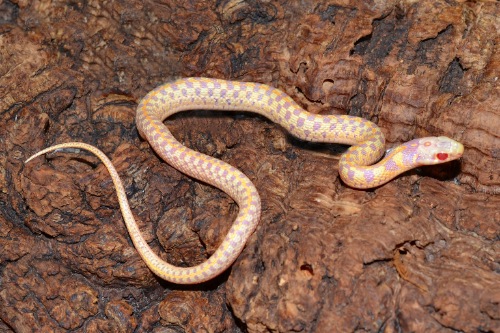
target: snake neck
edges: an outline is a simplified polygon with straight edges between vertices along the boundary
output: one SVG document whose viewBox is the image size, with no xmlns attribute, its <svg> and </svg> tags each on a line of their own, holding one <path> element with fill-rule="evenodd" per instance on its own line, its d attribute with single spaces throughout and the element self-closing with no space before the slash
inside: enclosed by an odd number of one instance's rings
<svg viewBox="0 0 500 333">
<path fill-rule="evenodd" d="M 343 181 L 349 186 L 361 189 L 373 188 L 385 184 L 399 175 L 409 170 L 418 166 L 417 148 L 405 144 L 392 149 L 383 159 L 376 163 L 371 165 L 360 163 L 353 163 L 353 158 L 350 150 L 356 150 L 357 147 L 351 147 L 346 154 L 341 157 L 339 164 L 339 173 Z"/>
</svg>

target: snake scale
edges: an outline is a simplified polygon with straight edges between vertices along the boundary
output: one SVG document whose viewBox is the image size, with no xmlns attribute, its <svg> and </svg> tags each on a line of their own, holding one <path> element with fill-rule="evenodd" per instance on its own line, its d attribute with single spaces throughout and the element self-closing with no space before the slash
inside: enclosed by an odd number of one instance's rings
<svg viewBox="0 0 500 333">
<path fill-rule="evenodd" d="M 222 161 L 189 149 L 178 142 L 163 123 L 166 118 L 178 112 L 196 109 L 238 111 L 250 111 L 262 115 L 279 124 L 296 137 L 306 141 L 348 144 L 352 146 L 340 157 L 339 173 L 345 184 L 357 188 L 370 188 L 382 185 L 405 171 L 423 165 L 442 163 L 459 158 L 463 152 L 462 144 L 446 137 L 432 137 L 415 139 L 393 149 L 382 160 L 375 164 L 384 154 L 385 142 L 383 134 L 377 125 L 362 118 L 343 115 L 318 115 L 307 112 L 282 91 L 263 84 L 204 78 L 185 78 L 161 85 L 146 95 L 139 104 L 136 115 L 136 123 L 140 134 L 164 160 L 183 173 L 215 186 L 230 195 L 239 206 L 239 214 L 218 249 L 204 262 L 192 267 L 176 267 L 166 262 L 154 253 L 142 236 L 131 212 L 123 186 L 117 173 L 110 160 L 98 149 L 88 144 L 76 142 L 64 143 L 47 148 L 30 157 L 25 162 L 51 151 L 64 148 L 80 148 L 96 154 L 109 170 L 115 186 L 122 214 L 134 245 L 149 268 L 161 278 L 177 284 L 194 284 L 210 280 L 227 269 L 236 259 L 243 249 L 247 240 L 254 231 L 259 221 L 261 205 L 258 193 L 251 181 L 236 168 Z"/>
</svg>

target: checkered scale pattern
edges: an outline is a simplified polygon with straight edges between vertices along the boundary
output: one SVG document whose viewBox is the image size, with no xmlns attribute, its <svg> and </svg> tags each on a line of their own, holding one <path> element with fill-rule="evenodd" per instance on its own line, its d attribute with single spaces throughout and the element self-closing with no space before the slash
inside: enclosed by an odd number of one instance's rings
<svg viewBox="0 0 500 333">
<path fill-rule="evenodd" d="M 256 189 L 250 180 L 237 169 L 222 161 L 189 149 L 178 142 L 162 122 L 174 113 L 193 109 L 239 111 L 249 111 L 260 114 L 279 124 L 296 137 L 307 141 L 339 143 L 352 145 L 340 158 L 339 175 L 347 185 L 357 188 L 369 188 L 381 185 L 407 170 L 422 165 L 443 163 L 461 156 L 464 148 L 460 143 L 445 137 L 432 137 L 413 140 L 393 149 L 382 160 L 375 164 L 384 154 L 385 144 L 383 133 L 374 123 L 358 117 L 331 115 L 318 115 L 307 112 L 282 91 L 263 84 L 239 82 L 205 78 L 186 78 L 162 85 L 147 94 L 137 108 L 136 121 L 139 132 L 163 159 L 182 172 L 219 188 L 231 196 L 239 206 L 239 213 L 231 228 L 219 247 L 204 263 L 191 267 L 176 267 L 164 261 L 155 254 L 141 235 L 131 211 L 120 179 L 111 162 L 100 150 L 84 143 L 72 142 L 49 147 L 33 155 L 27 161 L 52 150 L 69 147 L 86 149 L 97 155 L 109 170 L 119 197 L 120 207 L 131 238 L 137 250 L 150 269 L 163 279 L 180 284 L 192 284 L 207 281 L 224 271 L 235 261 L 259 222 L 261 203 Z"/>
</svg>

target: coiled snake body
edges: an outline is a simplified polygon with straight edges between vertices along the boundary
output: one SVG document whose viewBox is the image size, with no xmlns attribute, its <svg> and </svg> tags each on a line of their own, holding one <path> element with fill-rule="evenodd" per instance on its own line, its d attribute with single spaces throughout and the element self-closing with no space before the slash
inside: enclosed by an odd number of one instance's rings
<svg viewBox="0 0 500 333">
<path fill-rule="evenodd" d="M 237 169 L 222 161 L 189 149 L 178 142 L 163 123 L 164 119 L 177 112 L 194 109 L 240 111 L 251 111 L 262 115 L 281 125 L 294 136 L 307 141 L 339 143 L 353 145 L 340 157 L 339 172 L 344 183 L 357 188 L 369 188 L 381 185 L 405 171 L 423 165 L 443 163 L 461 157 L 464 147 L 454 140 L 444 137 L 432 137 L 413 140 L 393 149 L 383 160 L 373 165 L 384 154 L 385 142 L 382 132 L 374 123 L 359 117 L 331 115 L 318 115 L 307 112 L 282 91 L 263 84 L 236 82 L 204 78 L 186 78 L 162 85 L 147 94 L 137 108 L 136 121 L 139 132 L 165 161 L 184 173 L 217 187 L 231 196 L 239 206 L 239 213 L 230 230 L 219 247 L 205 262 L 193 267 L 178 267 L 168 264 L 153 252 L 141 234 L 131 212 L 122 183 L 110 160 L 98 149 L 87 144 L 76 142 L 64 143 L 47 148 L 28 158 L 26 162 L 50 151 L 63 148 L 81 148 L 96 154 L 109 170 L 116 189 L 122 213 L 132 241 L 143 259 L 151 270 L 163 279 L 180 284 L 192 284 L 206 281 L 216 276 L 228 268 L 242 251 L 247 240 L 257 226 L 260 215 L 260 198 L 252 182 Z"/>
</svg>

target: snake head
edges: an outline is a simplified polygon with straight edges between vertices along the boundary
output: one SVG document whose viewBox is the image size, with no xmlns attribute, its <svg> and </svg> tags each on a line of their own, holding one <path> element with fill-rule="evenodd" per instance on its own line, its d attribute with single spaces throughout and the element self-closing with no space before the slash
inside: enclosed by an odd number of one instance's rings
<svg viewBox="0 0 500 333">
<path fill-rule="evenodd" d="M 417 139 L 418 143 L 417 154 L 417 163 L 420 165 L 431 165 L 440 164 L 460 158 L 463 154 L 464 148 L 462 144 L 447 137 L 442 136 L 438 137 L 429 137 Z"/>
</svg>

